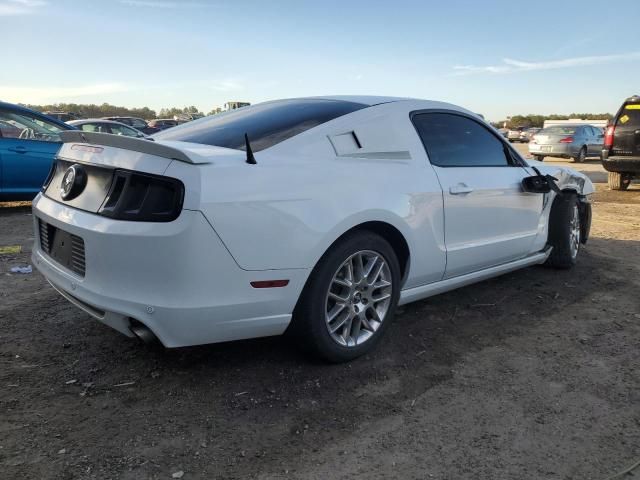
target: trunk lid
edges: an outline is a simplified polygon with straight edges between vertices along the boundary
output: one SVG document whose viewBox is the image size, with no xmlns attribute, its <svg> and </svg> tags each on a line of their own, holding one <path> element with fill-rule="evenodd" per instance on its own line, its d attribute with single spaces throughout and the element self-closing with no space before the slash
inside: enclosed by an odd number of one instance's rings
<svg viewBox="0 0 640 480">
<path fill-rule="evenodd" d="M 542 145 L 552 145 L 559 144 L 562 139 L 569 137 L 574 137 L 576 133 L 576 128 L 560 127 L 549 127 L 538 132 L 535 136 L 535 143 Z"/>
<path fill-rule="evenodd" d="M 128 212 L 139 210 L 143 219 L 143 205 L 153 193 L 155 206 L 160 205 L 165 197 L 184 192 L 184 199 L 179 202 L 184 208 L 193 209 L 199 206 L 200 184 L 200 167 L 215 164 L 243 164 L 247 154 L 242 151 L 212 146 L 175 141 L 160 142 L 100 133 L 74 131 L 63 133 L 62 138 L 64 142 L 58 153 L 48 180 L 43 188 L 44 195 L 56 201 L 80 210 L 107 215 L 115 199 L 127 197 L 129 203 L 125 213 L 131 220 L 136 218 Z M 70 184 L 70 178 L 73 183 L 71 195 L 65 192 L 65 183 Z"/>
</svg>

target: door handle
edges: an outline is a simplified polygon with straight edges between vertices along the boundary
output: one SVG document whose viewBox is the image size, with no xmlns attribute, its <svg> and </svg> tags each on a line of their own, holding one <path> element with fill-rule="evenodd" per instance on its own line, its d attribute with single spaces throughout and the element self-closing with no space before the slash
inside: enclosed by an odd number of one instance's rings
<svg viewBox="0 0 640 480">
<path fill-rule="evenodd" d="M 22 153 L 27 153 L 27 149 L 25 147 L 21 146 L 16 146 L 18 147 L 9 147 L 8 150 L 12 152 L 19 153 L 24 154 Z"/>
<path fill-rule="evenodd" d="M 450 190 L 450 194 L 456 195 L 463 194 L 467 194 L 472 192 L 473 188 L 470 187 L 463 183 L 458 184 L 450 187 L 449 192 Z"/>
</svg>

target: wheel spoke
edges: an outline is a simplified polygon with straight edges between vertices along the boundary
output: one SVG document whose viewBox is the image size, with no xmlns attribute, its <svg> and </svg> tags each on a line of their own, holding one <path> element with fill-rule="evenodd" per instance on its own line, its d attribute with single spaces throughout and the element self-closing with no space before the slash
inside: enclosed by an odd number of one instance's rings
<svg viewBox="0 0 640 480">
<path fill-rule="evenodd" d="M 345 343 L 347 343 L 349 338 L 352 326 L 353 318 L 353 316 L 349 315 L 348 315 L 343 326 L 342 332 L 341 336 Z"/>
<path fill-rule="evenodd" d="M 379 315 L 377 311 L 374 307 L 370 307 L 368 310 L 371 314 L 372 315 L 372 319 L 378 322 L 381 322 Z"/>
<path fill-rule="evenodd" d="M 368 280 L 369 285 L 375 285 L 376 282 L 380 276 L 385 265 L 384 261 L 381 261 L 377 268 L 375 270 L 369 281 Z"/>
<path fill-rule="evenodd" d="M 336 303 L 330 312 L 327 313 L 327 322 L 330 323 L 346 308 L 346 304 Z"/>
<path fill-rule="evenodd" d="M 357 284 L 360 281 L 364 278 L 364 270 L 363 259 L 361 254 L 359 254 L 355 256 L 355 258 L 354 279 Z"/>
<path fill-rule="evenodd" d="M 391 294 L 389 293 L 383 293 L 376 297 L 372 297 L 372 301 L 376 303 L 380 302 L 387 299 L 391 297 Z"/>
<path fill-rule="evenodd" d="M 335 325 L 331 326 L 329 326 L 331 334 L 332 333 L 334 333 L 338 331 L 341 327 L 345 326 L 345 323 L 350 319 L 350 315 L 347 313 L 343 318 L 337 321 Z"/>
<path fill-rule="evenodd" d="M 362 327 L 367 330 L 373 333 L 375 331 L 374 329 L 369 322 L 369 321 L 366 317 L 366 315 L 362 315 L 360 318 L 362 323 Z"/>
<path fill-rule="evenodd" d="M 368 260 L 366 269 L 363 276 L 365 278 L 369 277 L 369 276 L 373 270 L 377 263 L 379 258 L 376 254 L 375 256 L 374 256 Z M 383 267 L 385 262 L 381 262 L 381 266 Z"/>
<path fill-rule="evenodd" d="M 345 265 L 347 272 L 346 280 L 351 284 L 353 283 L 354 279 L 353 262 L 352 264 L 351 258 Z"/>
<path fill-rule="evenodd" d="M 388 281 L 384 280 L 380 280 L 372 285 L 373 288 L 375 289 L 379 289 L 391 286 L 391 283 Z"/>
<path fill-rule="evenodd" d="M 341 278 L 337 277 L 333 280 L 334 283 L 343 287 L 350 288 L 352 287 L 353 283 L 349 280 L 345 278 Z"/>
<path fill-rule="evenodd" d="M 361 325 L 361 320 L 360 316 L 355 316 L 352 321 L 352 326 L 350 335 L 353 340 L 354 344 L 357 344 L 360 333 Z"/>
<path fill-rule="evenodd" d="M 329 292 L 329 298 L 335 301 L 336 303 L 345 305 L 348 299 L 346 298 L 348 297 L 342 297 L 333 292 Z"/>
</svg>

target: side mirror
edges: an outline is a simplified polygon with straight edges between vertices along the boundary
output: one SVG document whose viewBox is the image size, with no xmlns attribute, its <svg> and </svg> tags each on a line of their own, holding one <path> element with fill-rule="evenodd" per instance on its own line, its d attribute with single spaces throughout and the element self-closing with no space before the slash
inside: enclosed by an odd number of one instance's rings
<svg viewBox="0 0 640 480">
<path fill-rule="evenodd" d="M 540 193 L 542 194 L 551 192 L 551 187 L 548 180 L 545 176 L 538 175 L 534 176 L 525 177 L 522 181 L 522 187 L 525 192 L 534 193 Z"/>
</svg>

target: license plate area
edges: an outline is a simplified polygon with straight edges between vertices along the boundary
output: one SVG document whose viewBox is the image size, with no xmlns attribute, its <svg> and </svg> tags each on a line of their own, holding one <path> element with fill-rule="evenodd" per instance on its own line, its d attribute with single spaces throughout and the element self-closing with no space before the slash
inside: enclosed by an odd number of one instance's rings
<svg viewBox="0 0 640 480">
<path fill-rule="evenodd" d="M 541 146 L 541 151 L 547 153 L 552 152 L 552 146 Z"/>
<path fill-rule="evenodd" d="M 45 253 L 57 263 L 84 278 L 86 268 L 85 257 L 85 248 L 83 239 L 79 237 L 40 220 L 40 243 L 42 251 Z"/>
</svg>

